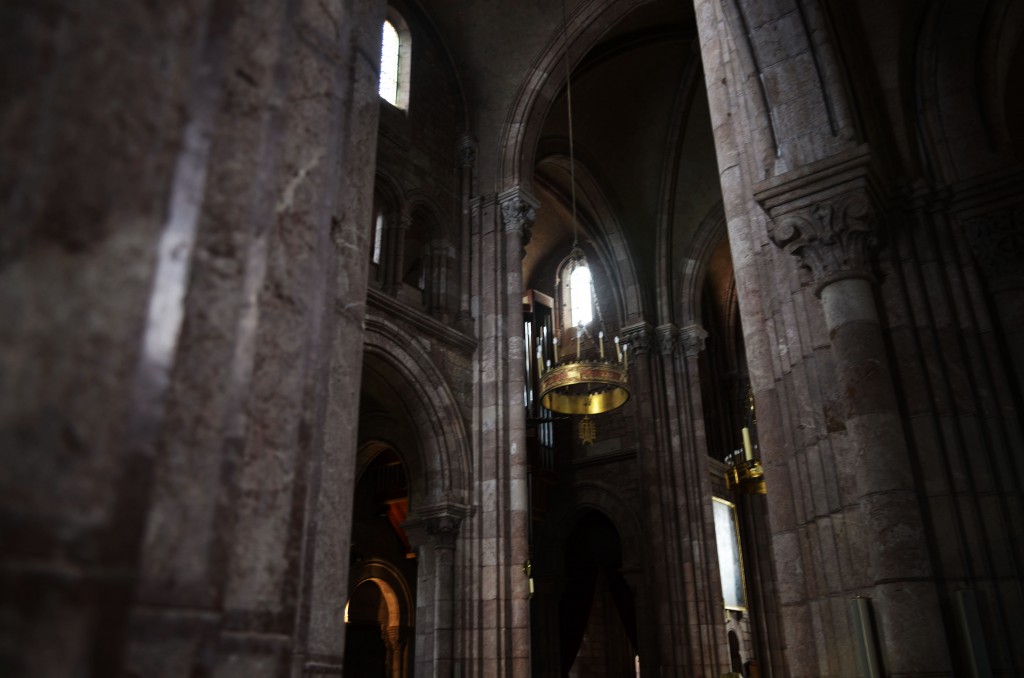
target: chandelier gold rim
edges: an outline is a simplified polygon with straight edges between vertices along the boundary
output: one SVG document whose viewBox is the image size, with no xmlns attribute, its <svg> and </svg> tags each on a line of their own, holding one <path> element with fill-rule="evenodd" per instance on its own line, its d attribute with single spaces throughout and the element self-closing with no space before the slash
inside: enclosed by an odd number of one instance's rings
<svg viewBox="0 0 1024 678">
<path fill-rule="evenodd" d="M 546 409 L 563 414 L 591 415 L 604 413 L 618 408 L 627 402 L 630 396 L 627 370 L 620 364 L 606 362 L 576 361 L 562 364 L 545 372 L 541 379 L 541 403 Z M 596 392 L 578 393 L 571 393 L 570 389 L 575 386 L 591 386 L 596 384 L 605 387 Z"/>
</svg>

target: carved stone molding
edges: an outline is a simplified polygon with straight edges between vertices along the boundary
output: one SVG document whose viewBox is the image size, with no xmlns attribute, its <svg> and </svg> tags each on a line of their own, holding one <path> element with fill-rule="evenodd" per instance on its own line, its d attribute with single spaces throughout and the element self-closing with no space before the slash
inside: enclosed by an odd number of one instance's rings
<svg viewBox="0 0 1024 678">
<path fill-rule="evenodd" d="M 709 333 L 699 324 L 693 324 L 683 328 L 679 332 L 679 341 L 684 350 L 684 354 L 688 357 L 696 357 L 705 347 L 705 341 Z"/>
<path fill-rule="evenodd" d="M 651 325 L 645 322 L 642 322 L 627 326 L 621 329 L 620 334 L 622 342 L 630 346 L 630 351 L 638 355 L 643 354 L 648 354 L 652 346 L 653 329 Z"/>
<path fill-rule="evenodd" d="M 874 279 L 871 268 L 870 251 L 876 242 L 873 236 L 871 202 L 864 191 L 854 191 L 787 214 L 769 224 L 768 235 L 775 245 L 798 257 L 800 265 L 810 270 L 817 295 L 826 286 L 839 280 L 850 278 Z"/>
</svg>

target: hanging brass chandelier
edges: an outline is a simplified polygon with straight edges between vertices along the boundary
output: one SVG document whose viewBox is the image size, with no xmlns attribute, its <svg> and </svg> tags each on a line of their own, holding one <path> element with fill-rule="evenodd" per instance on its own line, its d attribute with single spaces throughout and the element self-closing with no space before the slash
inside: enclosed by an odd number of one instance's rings
<svg viewBox="0 0 1024 678">
<path fill-rule="evenodd" d="M 552 342 L 553 360 L 545 360 L 544 346 L 539 342 L 537 349 L 538 374 L 540 378 L 540 400 L 543 407 L 556 413 L 578 415 L 593 415 L 611 411 L 625 404 L 629 398 L 628 377 L 628 345 L 620 344 L 618 336 L 613 337 L 614 360 L 610 350 L 606 359 L 604 325 L 585 254 L 579 244 L 576 200 L 571 78 L 567 38 L 568 24 L 563 0 L 567 110 L 568 115 L 570 184 L 573 232 L 573 245 L 561 275 L 570 294 L 561 294 L 558 318 L 563 323 L 569 318 L 575 325 L 575 349 L 559 351 L 559 332 L 555 332 Z M 576 318 L 572 291 L 580 273 L 585 273 L 584 279 L 595 313 L 581 319 Z M 562 333 L 563 341 L 570 339 L 567 328 Z"/>
</svg>

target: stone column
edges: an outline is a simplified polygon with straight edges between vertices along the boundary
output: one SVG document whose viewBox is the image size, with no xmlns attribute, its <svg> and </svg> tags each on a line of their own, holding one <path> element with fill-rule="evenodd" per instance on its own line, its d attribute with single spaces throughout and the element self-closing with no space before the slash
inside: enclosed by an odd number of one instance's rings
<svg viewBox="0 0 1024 678">
<path fill-rule="evenodd" d="M 704 432 L 697 422 L 702 417 L 696 363 L 706 332 L 696 324 L 681 330 L 670 323 L 653 329 L 643 324 L 624 328 L 622 334 L 630 349 L 630 385 L 640 421 L 645 422 L 638 456 L 644 488 L 645 529 L 650 549 L 643 561 L 653 583 L 650 596 L 657 639 L 641 658 L 642 671 L 716 676 L 723 665 L 722 600 L 718 574 Z"/>
<path fill-rule="evenodd" d="M 768 236 L 777 246 L 797 257 L 800 266 L 809 270 L 816 294 L 820 297 L 831 344 L 838 393 L 837 420 L 829 436 L 844 436 L 834 444 L 836 469 L 845 472 L 848 485 L 841 489 L 845 514 L 854 515 L 860 526 L 861 547 L 868 556 L 867 578 L 845 579 L 846 587 L 864 585 L 863 594 L 874 599 L 885 672 L 895 675 L 950 675 L 950 658 L 941 641 L 945 635 L 911 466 L 875 300 L 869 250 L 875 236 L 871 178 L 864 149 L 859 150 L 757 185 L 755 196 L 772 217 Z"/>
<path fill-rule="evenodd" d="M 419 559 L 418 570 L 415 665 L 417 673 L 446 678 L 451 678 L 453 671 L 456 600 L 460 598 L 455 589 L 456 549 L 461 523 L 470 512 L 467 506 L 447 504 L 419 509 L 405 527 Z"/>
<path fill-rule="evenodd" d="M 434 603 L 434 670 L 432 675 L 443 677 L 452 675 L 454 619 L 455 594 L 454 585 L 455 548 L 459 524 L 461 519 L 450 515 L 427 519 L 426 524 L 427 532 L 432 536 L 433 546 L 435 580 Z"/>
<path fill-rule="evenodd" d="M 510 676 L 528 676 L 530 671 L 530 648 L 528 580 L 520 571 L 529 556 L 528 531 L 528 468 L 523 391 L 525 383 L 525 350 L 523 330 L 522 297 L 523 293 L 522 264 L 525 243 L 529 238 L 529 226 L 535 221 L 535 211 L 539 203 L 532 195 L 517 187 L 504 192 L 499 197 L 504 233 L 504 287 L 497 285 L 494 293 L 504 294 L 506 314 L 504 331 L 507 338 L 507 372 L 505 376 L 506 389 L 504 395 L 507 411 L 507 439 L 504 462 L 507 487 L 507 530 L 503 536 L 507 541 L 507 560 L 502 564 L 508 571 L 507 604 L 509 608 L 508 646 L 505 651 Z"/>
<path fill-rule="evenodd" d="M 447 240 L 440 239 L 431 241 L 429 248 L 429 266 L 427 270 L 427 309 L 429 314 L 443 321 L 449 317 L 449 283 L 454 255 L 453 249 Z"/>
<path fill-rule="evenodd" d="M 137 581 L 146 510 L 153 493 L 153 466 L 173 379 L 210 173 L 212 136 L 223 99 L 225 73 L 229 71 L 227 22 L 214 22 L 211 3 L 186 0 L 174 7 L 112 1 L 86 9 L 68 4 L 13 3 L 5 6 L 3 39 L 11 61 L 0 87 L 0 186 L 0 306 L 5 310 L 0 329 L 0 604 L 3 623 L 0 672 L 11 678 L 119 675 L 130 603 Z M 233 2 L 217 3 L 227 16 L 234 14 Z"/>
<path fill-rule="evenodd" d="M 300 441 L 309 435 L 309 477 L 301 523 L 302 550 L 296 619 L 293 634 L 292 677 L 340 675 L 345 647 L 344 607 L 348 597 L 355 462 L 357 451 L 358 421 L 354 414 L 360 410 L 367 286 L 372 246 L 367 226 L 372 218 L 379 104 L 377 65 L 362 55 L 377 53 L 387 3 L 376 1 L 342 3 L 338 25 L 342 27 L 340 39 L 351 80 L 340 90 L 337 135 L 344 152 L 337 157 L 338 178 L 322 188 L 338 207 L 330 226 L 332 266 L 327 269 L 323 325 L 313 327 L 323 333 L 322 355 L 311 364 L 322 389 L 311 396 L 308 429 L 300 425 L 297 435 Z M 319 16 L 312 8 L 303 25 L 314 25 Z"/>
<path fill-rule="evenodd" d="M 651 583 L 650 616 L 656 633 L 649 646 L 649 654 L 641 658 L 643 666 L 650 672 L 674 672 L 685 663 L 682 655 L 688 651 L 687 643 L 677 635 L 684 624 L 682 582 L 679 575 L 683 571 L 675 546 L 678 540 L 679 526 L 673 503 L 672 479 L 664 467 L 669 441 L 664 425 L 664 390 L 661 386 L 657 338 L 653 329 L 648 323 L 639 323 L 622 328 L 620 335 L 624 344 L 629 345 L 631 405 L 636 411 L 638 421 L 651 422 L 640 429 L 638 458 L 643 495 L 645 542 L 648 550 L 642 559 Z"/>
<path fill-rule="evenodd" d="M 704 349 L 708 333 L 701 325 L 694 323 L 678 329 L 673 351 L 675 391 L 679 394 L 675 413 L 681 423 L 679 456 L 680 462 L 680 484 L 685 490 L 681 499 L 681 509 L 686 517 L 686 535 L 685 550 L 692 565 L 692 582 L 688 584 L 687 597 L 691 602 L 690 636 L 695 645 L 692 671 L 714 675 L 728 667 L 726 638 L 723 626 L 724 605 L 718 562 L 706 436 L 703 420 L 704 409 L 699 373 L 699 355 Z"/>
<path fill-rule="evenodd" d="M 382 634 L 387 652 L 386 658 L 385 675 L 389 678 L 403 678 L 405 643 L 401 626 L 394 626 L 382 628 Z"/>
<path fill-rule="evenodd" d="M 403 284 L 403 275 L 405 239 L 411 225 L 411 217 L 404 205 L 393 213 L 392 217 L 386 220 L 384 266 L 382 274 L 382 288 L 384 292 L 392 296 L 398 296 Z"/>
<path fill-rule="evenodd" d="M 459 139 L 457 151 L 460 170 L 460 228 L 459 291 L 459 307 L 457 319 L 464 322 L 468 321 L 470 317 L 471 258 L 472 247 L 471 240 L 472 209 L 471 202 L 473 194 L 473 173 L 476 155 L 476 146 L 474 140 L 467 133 Z"/>
</svg>

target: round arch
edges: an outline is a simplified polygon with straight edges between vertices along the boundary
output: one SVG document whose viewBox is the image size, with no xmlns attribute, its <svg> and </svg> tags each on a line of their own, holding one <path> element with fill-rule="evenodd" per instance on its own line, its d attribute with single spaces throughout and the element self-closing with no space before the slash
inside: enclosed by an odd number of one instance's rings
<svg viewBox="0 0 1024 678">
<path fill-rule="evenodd" d="M 415 606 L 408 584 L 400 572 L 392 565 L 385 561 L 376 559 L 362 562 L 357 570 L 353 573 L 352 593 L 362 584 L 371 582 L 379 588 L 383 599 L 387 608 L 388 618 L 385 625 L 390 628 L 399 627 L 409 627 L 413 625 L 415 620 Z"/>
<path fill-rule="evenodd" d="M 406 413 L 414 433 L 418 459 L 403 459 L 409 468 L 410 500 L 411 505 L 426 506 L 452 502 L 465 504 L 469 478 L 469 461 L 468 442 L 462 417 L 452 393 L 444 377 L 431 360 L 400 327 L 370 311 L 366 318 L 364 357 L 366 367 L 401 393 Z"/>
<path fill-rule="evenodd" d="M 539 138 L 547 113 L 565 82 L 564 62 L 567 41 L 570 61 L 575 66 L 588 51 L 595 46 L 605 33 L 636 8 L 653 0 L 604 0 L 596 2 L 579 3 L 567 18 L 567 24 L 552 32 L 551 40 L 526 74 L 512 103 L 502 132 L 501 157 L 499 169 L 499 186 L 502 191 L 518 187 L 531 193 Z"/>
<path fill-rule="evenodd" d="M 623 555 L 622 569 L 626 570 L 640 567 L 643 542 L 639 519 L 631 508 L 613 488 L 602 483 L 594 481 L 581 481 L 573 484 L 571 492 L 575 500 L 568 509 L 552 516 L 547 542 L 551 544 L 564 544 L 570 533 L 581 517 L 589 511 L 595 511 L 607 517 L 615 528 L 621 540 Z"/>
</svg>

